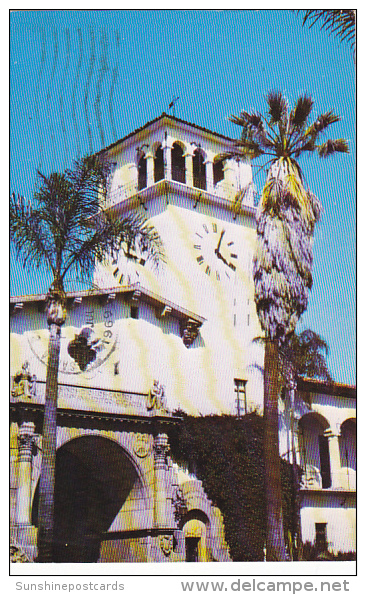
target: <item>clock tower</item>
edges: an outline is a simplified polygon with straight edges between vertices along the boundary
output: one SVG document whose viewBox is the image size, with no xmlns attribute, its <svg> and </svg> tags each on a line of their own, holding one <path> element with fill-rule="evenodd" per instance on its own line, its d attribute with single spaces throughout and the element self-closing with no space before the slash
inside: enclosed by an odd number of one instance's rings
<svg viewBox="0 0 366 595">
<path fill-rule="evenodd" d="M 163 114 L 105 150 L 114 165 L 105 206 L 120 218 L 132 213 L 142 213 L 157 230 L 163 242 L 165 258 L 156 269 L 143 252 L 126 254 L 123 250 L 106 266 L 99 266 L 95 273 L 94 284 L 102 288 L 138 286 L 175 304 L 203 318 L 204 322 L 191 345 L 181 353 L 174 348 L 167 331 L 155 342 L 149 343 L 142 329 L 138 339 L 144 347 L 146 371 L 155 367 L 154 377 L 160 377 L 172 399 L 171 406 L 195 414 L 221 413 L 242 414 L 262 405 L 262 348 L 252 340 L 261 334 L 255 310 L 252 277 L 252 262 L 255 237 L 255 210 L 251 165 L 243 160 L 224 158 L 235 149 L 234 140 L 167 114 Z M 239 194 L 243 200 L 238 204 Z"/>
</svg>

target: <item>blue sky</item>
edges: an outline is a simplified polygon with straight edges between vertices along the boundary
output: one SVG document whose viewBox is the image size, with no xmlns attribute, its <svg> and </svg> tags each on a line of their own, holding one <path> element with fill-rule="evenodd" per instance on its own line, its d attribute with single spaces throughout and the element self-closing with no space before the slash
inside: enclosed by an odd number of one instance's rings
<svg viewBox="0 0 366 595">
<path fill-rule="evenodd" d="M 355 383 L 355 68 L 350 47 L 329 36 L 318 27 L 303 28 L 300 17 L 290 10 L 215 10 L 57 11 L 19 11 L 11 13 L 10 35 L 11 47 L 11 149 L 11 190 L 31 197 L 34 192 L 37 168 L 46 174 L 65 169 L 76 156 L 98 150 L 166 111 L 172 98 L 177 95 L 176 113 L 178 117 L 233 137 L 238 136 L 241 129 L 228 121 L 228 116 L 247 110 L 265 110 L 264 97 L 269 90 L 281 90 L 292 103 L 301 93 L 311 94 L 315 102 L 314 115 L 332 109 L 343 119 L 330 128 L 329 136 L 347 138 L 351 153 L 321 160 L 312 155 L 301 161 L 309 186 L 322 202 L 324 213 L 315 235 L 314 261 L 314 285 L 307 310 L 297 329 L 311 328 L 323 336 L 330 346 L 329 366 L 335 381 Z M 21 265 L 12 259 L 11 295 L 45 291 L 49 280 L 45 274 L 25 275 Z M 264 179 L 259 177 L 256 183 L 260 191 Z"/>
</svg>

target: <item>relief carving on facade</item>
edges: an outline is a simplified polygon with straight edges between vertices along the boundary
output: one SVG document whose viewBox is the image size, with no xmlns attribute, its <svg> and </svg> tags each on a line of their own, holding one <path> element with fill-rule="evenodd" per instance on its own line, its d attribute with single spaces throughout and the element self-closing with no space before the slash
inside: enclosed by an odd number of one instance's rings
<svg viewBox="0 0 366 595">
<path fill-rule="evenodd" d="M 144 458 L 151 452 L 151 448 L 152 444 L 151 441 L 151 437 L 147 434 L 141 434 L 139 433 L 135 435 L 135 440 L 133 448 L 135 454 L 140 458 Z"/>
<path fill-rule="evenodd" d="M 13 397 L 18 398 L 28 398 L 30 399 L 36 395 L 37 378 L 35 374 L 31 375 L 29 365 L 27 361 L 22 365 L 22 370 L 16 373 L 13 379 L 12 388 L 11 393 Z"/>
<path fill-rule="evenodd" d="M 160 535 L 159 538 L 159 542 L 160 548 L 163 553 L 166 557 L 170 556 L 173 550 L 173 535 Z"/>
<path fill-rule="evenodd" d="M 154 380 L 153 386 L 150 390 L 148 394 L 147 401 L 147 409 L 150 411 L 154 410 L 158 411 L 162 413 L 167 413 L 167 411 L 164 386 L 160 384 L 158 380 Z"/>
<path fill-rule="evenodd" d="M 184 344 L 187 348 L 190 347 L 198 335 L 200 325 L 195 321 L 190 319 L 181 323 L 181 334 Z"/>
</svg>

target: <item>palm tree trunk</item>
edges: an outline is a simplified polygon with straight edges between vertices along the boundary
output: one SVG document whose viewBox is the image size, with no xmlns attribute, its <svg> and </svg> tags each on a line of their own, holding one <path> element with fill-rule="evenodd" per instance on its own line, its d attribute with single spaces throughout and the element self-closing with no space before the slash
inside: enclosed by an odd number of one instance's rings
<svg viewBox="0 0 366 595">
<path fill-rule="evenodd" d="M 264 451 L 265 473 L 265 488 L 267 523 L 266 534 L 266 561 L 284 561 L 288 559 L 285 547 L 283 522 L 279 448 L 278 425 L 278 405 L 279 371 L 278 348 L 276 341 L 267 339 L 265 346 L 264 389 Z"/>
<path fill-rule="evenodd" d="M 52 562 L 53 558 L 54 501 L 56 452 L 57 419 L 58 377 L 61 325 L 53 323 L 49 325 L 50 333 L 48 352 L 48 361 L 46 381 L 46 391 L 44 411 L 42 448 L 42 462 L 39 486 L 38 529 L 37 546 L 38 544 L 38 553 L 37 562 Z"/>
</svg>

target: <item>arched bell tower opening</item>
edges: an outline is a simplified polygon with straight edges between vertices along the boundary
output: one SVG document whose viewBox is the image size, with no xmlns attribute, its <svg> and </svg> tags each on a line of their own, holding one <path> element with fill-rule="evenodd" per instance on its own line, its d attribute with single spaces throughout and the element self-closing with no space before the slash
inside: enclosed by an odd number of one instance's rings
<svg viewBox="0 0 366 595">
<path fill-rule="evenodd" d="M 156 149 L 154 159 L 154 181 L 155 183 L 163 179 L 164 177 L 164 161 L 163 150 L 161 145 L 160 143 Z"/>
<path fill-rule="evenodd" d="M 185 158 L 183 149 L 178 143 L 174 143 L 172 149 L 171 154 L 172 180 L 185 184 L 186 182 Z"/>
<path fill-rule="evenodd" d="M 147 186 L 147 163 L 146 158 L 144 154 L 142 154 L 139 159 L 138 164 L 138 190 L 141 190 Z"/>
<path fill-rule="evenodd" d="M 206 190 L 206 168 L 205 161 L 203 153 L 201 149 L 195 149 L 193 156 L 193 186 L 202 190 Z"/>
<path fill-rule="evenodd" d="M 54 562 L 97 562 L 100 554 L 101 543 L 113 521 L 136 485 L 141 482 L 136 469 L 124 450 L 115 441 L 99 436 L 82 436 L 66 443 L 57 451 L 54 522 Z M 38 525 L 38 486 L 33 505 L 33 525 Z"/>
</svg>

